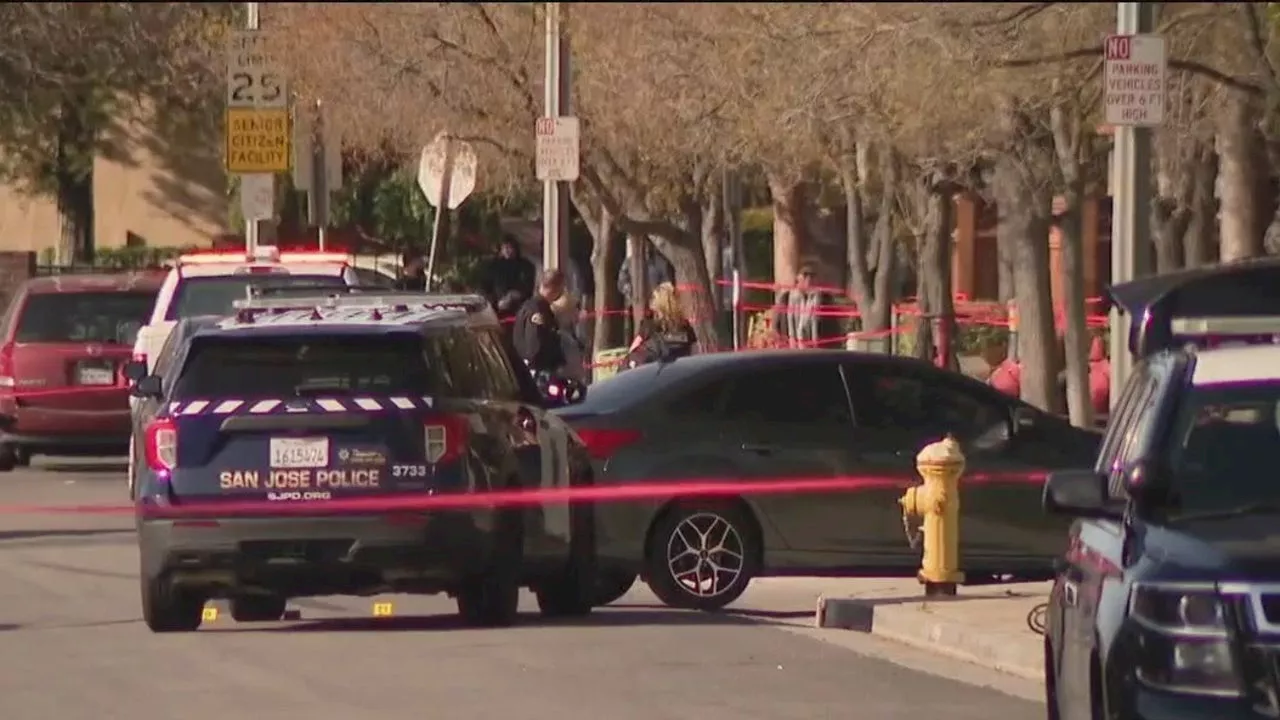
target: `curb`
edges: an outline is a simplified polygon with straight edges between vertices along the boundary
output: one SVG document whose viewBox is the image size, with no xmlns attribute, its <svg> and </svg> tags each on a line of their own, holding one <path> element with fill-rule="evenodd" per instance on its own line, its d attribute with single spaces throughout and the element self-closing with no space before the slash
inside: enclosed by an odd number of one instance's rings
<svg viewBox="0 0 1280 720">
<path fill-rule="evenodd" d="M 1041 638 L 1024 629 L 1019 632 L 977 627 L 935 610 L 939 606 L 965 602 L 965 598 L 896 603 L 889 603 L 868 599 L 823 596 L 818 599 L 815 620 L 816 627 L 852 630 L 878 636 L 994 669 L 1026 679 L 1043 682 L 1043 648 Z"/>
</svg>

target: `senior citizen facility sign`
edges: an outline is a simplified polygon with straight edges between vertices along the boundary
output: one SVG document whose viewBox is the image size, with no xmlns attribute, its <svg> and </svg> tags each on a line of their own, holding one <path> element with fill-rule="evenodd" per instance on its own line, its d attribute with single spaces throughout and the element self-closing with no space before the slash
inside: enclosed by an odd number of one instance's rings
<svg viewBox="0 0 1280 720">
<path fill-rule="evenodd" d="M 257 108 L 231 107 L 226 110 L 226 167 L 230 173 L 273 173 L 289 171 L 291 156 L 291 133 L 289 112 L 287 108 Z"/>
</svg>

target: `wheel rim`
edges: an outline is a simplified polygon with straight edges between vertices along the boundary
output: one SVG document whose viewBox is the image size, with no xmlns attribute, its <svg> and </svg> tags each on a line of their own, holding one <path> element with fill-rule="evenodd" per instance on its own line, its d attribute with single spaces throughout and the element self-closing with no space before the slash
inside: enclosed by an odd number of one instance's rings
<svg viewBox="0 0 1280 720">
<path fill-rule="evenodd" d="M 685 592 L 698 598 L 712 598 L 727 592 L 742 575 L 745 563 L 745 546 L 741 535 L 731 522 L 714 513 L 703 512 L 688 516 L 680 522 L 670 536 L 667 547 L 668 569 L 674 581 Z"/>
</svg>

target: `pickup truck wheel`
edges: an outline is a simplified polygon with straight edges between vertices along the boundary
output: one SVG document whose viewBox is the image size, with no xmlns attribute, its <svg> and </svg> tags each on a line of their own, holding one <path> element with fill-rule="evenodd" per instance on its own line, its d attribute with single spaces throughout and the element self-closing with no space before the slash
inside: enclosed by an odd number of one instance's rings
<svg viewBox="0 0 1280 720">
<path fill-rule="evenodd" d="M 14 470 L 18 463 L 16 450 L 11 444 L 0 444 L 0 472 L 8 472 Z"/>
<path fill-rule="evenodd" d="M 156 633 L 181 632 L 189 632 L 197 630 L 202 624 L 205 598 L 198 594 L 182 588 L 175 587 L 164 577 L 148 578 L 144 576 L 141 581 L 141 592 L 143 619 L 149 629 Z"/>
<path fill-rule="evenodd" d="M 287 599 L 281 596 L 269 595 L 250 595 L 233 598 L 230 603 L 230 613 L 233 619 L 238 622 L 267 622 L 278 621 L 285 615 Z"/>
</svg>

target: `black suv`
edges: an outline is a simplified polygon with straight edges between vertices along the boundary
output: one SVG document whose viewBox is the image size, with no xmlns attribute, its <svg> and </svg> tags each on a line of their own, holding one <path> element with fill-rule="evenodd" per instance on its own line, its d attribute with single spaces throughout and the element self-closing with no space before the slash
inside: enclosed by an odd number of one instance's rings
<svg viewBox="0 0 1280 720">
<path fill-rule="evenodd" d="M 544 412 L 531 378 L 504 339 L 493 311 L 481 297 L 391 294 L 245 300 L 232 317 L 194 329 L 167 366 L 172 377 L 146 376 L 137 381 L 133 463 L 144 619 L 154 632 L 198 629 L 207 599 L 230 598 L 232 616 L 239 621 L 280 620 L 288 598 L 331 594 L 450 593 L 467 623 L 503 626 L 515 619 L 519 588 L 532 587 L 544 614 L 568 615 L 589 613 L 594 595 L 595 540 L 593 508 L 582 503 L 485 504 L 486 493 L 584 486 L 592 482 L 591 466 L 581 442 L 560 420 Z M 456 503 L 440 509 L 415 508 L 411 501 L 435 497 Z"/>
<path fill-rule="evenodd" d="M 1112 287 L 1111 296 L 1134 320 L 1129 349 L 1140 359 L 1120 398 L 1094 469 L 1051 473 L 1043 493 L 1046 511 L 1075 517 L 1068 548 L 1051 594 L 1045 645 L 1045 674 L 1049 717 L 1070 720 L 1109 718 L 1243 718 L 1280 716 L 1280 483 L 1274 478 L 1280 453 L 1280 261 L 1263 260 L 1161 276 Z"/>
</svg>

